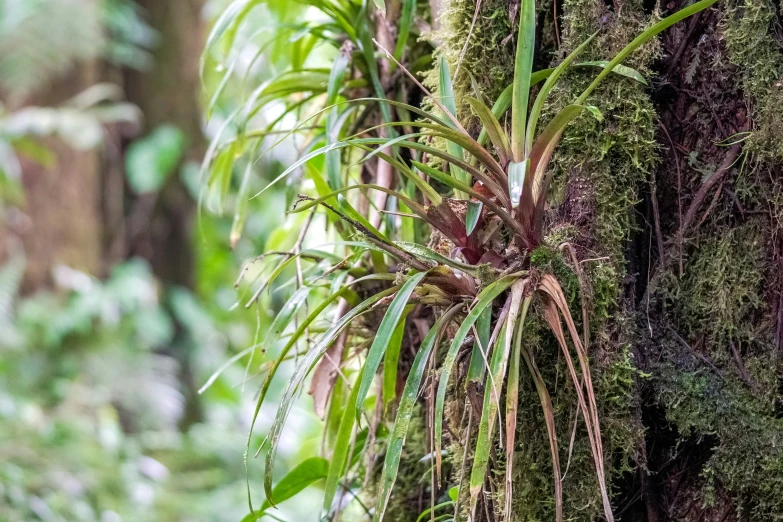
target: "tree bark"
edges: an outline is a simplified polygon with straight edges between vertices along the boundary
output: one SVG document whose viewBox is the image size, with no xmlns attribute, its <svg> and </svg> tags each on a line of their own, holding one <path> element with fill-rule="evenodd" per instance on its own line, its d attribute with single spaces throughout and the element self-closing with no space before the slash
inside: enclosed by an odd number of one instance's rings
<svg viewBox="0 0 783 522">
<path fill-rule="evenodd" d="M 7 239 L 1 243 L 7 248 L 20 239 L 27 260 L 25 277 L 22 290 L 26 293 L 51 287 L 53 283 L 52 270 L 60 264 L 97 276 L 102 274 L 103 245 L 101 241 L 103 229 L 101 215 L 101 157 L 99 151 L 83 151 L 75 150 L 58 139 L 45 139 L 45 145 L 51 152 L 55 162 L 49 167 L 22 158 L 22 183 L 26 199 L 19 215 L 9 220 L 5 233 Z M 86 63 L 78 66 L 66 77 L 40 92 L 34 93 L 24 101 L 24 106 L 57 106 L 95 83 L 99 75 L 98 63 Z"/>
</svg>

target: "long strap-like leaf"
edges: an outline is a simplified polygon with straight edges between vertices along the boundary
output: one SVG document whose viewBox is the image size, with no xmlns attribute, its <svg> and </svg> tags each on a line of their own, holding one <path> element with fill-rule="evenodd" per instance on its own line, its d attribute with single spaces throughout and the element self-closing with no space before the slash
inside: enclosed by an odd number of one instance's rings
<svg viewBox="0 0 783 522">
<path fill-rule="evenodd" d="M 264 481 L 265 492 L 270 503 L 275 505 L 272 490 L 274 464 L 280 438 L 295 400 L 300 394 L 302 385 L 307 376 L 319 360 L 343 330 L 357 317 L 383 298 L 396 292 L 398 288 L 392 287 L 369 298 L 353 309 L 335 323 L 318 341 L 308 352 L 297 367 L 286 389 L 280 402 L 275 420 L 272 425 L 268 438 L 270 445 L 266 458 Z M 256 412 L 260 407 L 260 401 L 258 402 Z"/>
<path fill-rule="evenodd" d="M 527 114 L 535 47 L 536 23 L 536 11 L 535 0 L 522 0 L 520 8 L 520 20 L 517 43 L 514 74 L 514 83 L 512 101 L 512 135 L 511 144 L 514 162 L 521 162 L 524 158 L 524 146 Z"/>
<path fill-rule="evenodd" d="M 410 277 L 402 286 L 390 304 L 379 326 L 375 337 L 367 355 L 362 378 L 360 382 L 359 391 L 353 406 L 357 420 L 361 416 L 364 402 L 379 366 L 394 333 L 402 317 L 411 295 L 427 275 L 427 272 L 421 272 Z"/>
<path fill-rule="evenodd" d="M 487 286 L 476 298 L 476 302 L 455 334 L 451 344 L 441 367 L 435 405 L 434 436 L 434 452 L 436 459 L 436 469 L 440 480 L 442 457 L 441 453 L 442 447 L 443 415 L 446 393 L 452 369 L 462 344 L 478 318 L 488 306 L 492 306 L 493 300 L 520 278 L 522 274 L 510 274 Z"/>
<path fill-rule="evenodd" d="M 410 370 L 401 398 L 399 407 L 392 432 L 388 443 L 382 476 L 381 489 L 378 496 L 374 520 L 382 522 L 398 472 L 402 449 L 406 438 L 419 390 L 430 355 L 445 327 L 463 307 L 459 304 L 446 312 L 432 327 L 422 342 Z"/>
<path fill-rule="evenodd" d="M 483 486 L 492 446 L 495 421 L 498 414 L 501 393 L 517 321 L 520 317 L 522 310 L 523 295 L 529 280 L 516 281 L 511 290 L 511 302 L 508 316 L 499 337 L 497 345 L 493 354 L 490 371 L 485 388 L 485 394 L 470 480 L 470 509 L 471 517 L 475 519 L 475 511 L 480 493 Z"/>
</svg>

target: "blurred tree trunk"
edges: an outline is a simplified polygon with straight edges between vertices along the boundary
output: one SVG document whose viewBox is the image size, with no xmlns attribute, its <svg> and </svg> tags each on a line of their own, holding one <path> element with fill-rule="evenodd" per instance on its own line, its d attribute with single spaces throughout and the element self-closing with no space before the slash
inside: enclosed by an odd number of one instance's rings
<svg viewBox="0 0 783 522">
<path fill-rule="evenodd" d="M 204 152 L 204 141 L 201 128 L 199 99 L 200 83 L 198 66 L 200 54 L 204 41 L 204 26 L 200 17 L 204 0 L 138 0 L 148 21 L 159 33 L 160 38 L 154 50 L 154 67 L 144 72 L 129 71 L 126 75 L 126 91 L 129 101 L 138 105 L 145 116 L 146 132 L 162 124 L 173 124 L 185 134 L 188 145 L 185 160 L 200 161 Z M 192 231 L 196 205 L 175 174 L 160 194 L 146 235 L 130 247 L 132 251 L 149 259 L 155 272 L 164 282 L 189 288 L 193 287 L 194 262 L 192 244 Z"/>
<path fill-rule="evenodd" d="M 185 134 L 188 145 L 184 160 L 200 161 L 204 152 L 204 142 L 201 128 L 199 98 L 200 84 L 198 63 L 204 43 L 205 29 L 201 16 L 204 0 L 138 0 L 148 23 L 160 33 L 154 52 L 154 66 L 144 72 L 128 71 L 126 75 L 126 93 L 130 101 L 138 105 L 146 117 L 146 132 L 162 124 L 173 124 Z M 147 227 L 142 227 L 139 234 L 129 234 L 131 254 L 140 255 L 150 261 L 154 272 L 165 285 L 193 289 L 195 265 L 193 242 L 193 225 L 195 221 L 196 205 L 176 173 L 154 200 L 137 200 L 135 204 L 153 206 Z M 175 355 L 182 366 L 181 378 L 186 398 L 185 410 L 181 424 L 183 428 L 201 420 L 202 412 L 197 397 L 190 353 L 192 342 L 178 324 L 178 335 L 174 342 Z"/>
<path fill-rule="evenodd" d="M 100 275 L 103 255 L 101 240 L 103 229 L 101 214 L 101 160 L 98 151 L 79 151 L 56 139 L 48 139 L 46 144 L 56 161 L 48 167 L 22 158 L 22 180 L 25 196 L 22 214 L 8 223 L 9 238 L 19 237 L 27 260 L 23 292 L 28 293 L 53 285 L 52 269 L 61 264 L 94 275 Z M 78 66 L 66 77 L 47 89 L 34 93 L 24 101 L 24 105 L 56 106 L 74 96 L 96 82 L 99 72 L 98 63 L 86 63 Z M 3 240 L 4 248 L 13 248 L 12 241 Z"/>
</svg>

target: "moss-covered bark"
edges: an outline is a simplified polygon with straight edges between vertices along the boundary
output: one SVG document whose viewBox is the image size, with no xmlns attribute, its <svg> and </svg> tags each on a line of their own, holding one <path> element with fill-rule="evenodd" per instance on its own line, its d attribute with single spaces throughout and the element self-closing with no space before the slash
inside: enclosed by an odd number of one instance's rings
<svg viewBox="0 0 783 522">
<path fill-rule="evenodd" d="M 554 159 L 556 185 L 548 216 L 551 235 L 533 262 L 557 274 L 570 296 L 573 316 L 580 317 L 583 301 L 590 312 L 590 350 L 615 516 L 622 520 L 783 520 L 783 440 L 780 365 L 783 306 L 780 264 L 781 189 L 778 172 L 783 155 L 783 130 L 781 121 L 783 58 L 779 6 L 766 0 L 732 0 L 672 28 L 657 42 L 634 54 L 628 63 L 650 79 L 649 87 L 622 77 L 612 77 L 588 100 L 603 112 L 603 122 L 587 113 L 570 126 Z M 479 93 L 491 101 L 512 81 L 517 2 L 491 0 L 483 1 L 471 33 L 476 1 L 452 0 L 442 6 L 444 14 L 435 39 L 454 69 L 459 62 L 461 72 L 454 85 L 457 97 Z M 664 10 L 681 9 L 679 1 L 660 6 L 636 0 L 617 1 L 567 0 L 559 2 L 556 34 L 551 3 L 541 8 L 539 20 L 542 65 L 557 61 L 600 27 L 600 34 L 581 59 L 609 59 Z M 577 399 L 554 341 L 543 330 L 534 339 L 536 356 L 553 398 L 563 466 L 566 520 L 601 520 L 601 504 L 583 423 L 574 423 Z M 540 403 L 532 384 L 523 377 L 514 458 L 513 520 L 553 520 L 554 506 L 551 461 Z M 471 438 L 465 418 L 466 397 L 455 386 L 448 420 L 456 433 L 451 450 L 455 484 L 459 482 L 462 458 Z M 487 484 L 488 509 L 478 518 L 502 519 L 504 454 L 498 447 Z M 584 70 L 569 73 L 555 91 L 548 115 L 575 98 L 593 74 Z M 585 276 L 581 286 L 569 256 L 557 247 L 566 242 L 572 245 Z"/>
</svg>

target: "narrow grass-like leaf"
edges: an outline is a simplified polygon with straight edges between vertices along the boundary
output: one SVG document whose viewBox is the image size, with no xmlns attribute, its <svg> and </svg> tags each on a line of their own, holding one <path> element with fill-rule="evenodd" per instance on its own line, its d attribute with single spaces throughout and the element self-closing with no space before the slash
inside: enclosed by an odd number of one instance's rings
<svg viewBox="0 0 783 522">
<path fill-rule="evenodd" d="M 253 162 L 249 160 L 246 165 L 239 191 L 237 195 L 235 206 L 234 217 L 230 234 L 230 245 L 233 250 L 241 238 L 244 227 L 246 221 L 248 204 L 247 194 L 250 177 L 252 172 Z"/>
<path fill-rule="evenodd" d="M 353 414 L 352 404 L 356 401 L 359 391 L 359 385 L 367 367 L 363 367 L 352 389 L 347 402 L 343 409 L 328 471 L 324 494 L 323 509 L 328 512 L 331 507 L 339 485 L 339 481 L 346 471 L 346 466 L 350 449 L 353 430 L 356 420 Z"/>
<path fill-rule="evenodd" d="M 513 83 L 503 90 L 493 105 L 492 112 L 496 119 L 500 120 L 512 104 Z M 621 66 L 615 66 L 613 73 L 631 78 L 647 86 L 647 80 L 637 71 L 631 67 Z M 555 71 L 553 67 L 548 69 L 540 70 L 532 73 L 530 83 L 531 87 L 545 80 Z M 591 61 L 589 62 L 581 62 L 573 65 L 573 67 L 605 67 L 610 63 L 607 61 Z M 488 133 L 486 128 L 482 128 L 477 142 L 483 146 L 488 138 Z"/>
<path fill-rule="evenodd" d="M 470 479 L 470 514 L 474 517 L 479 495 L 483 487 L 487 468 L 493 443 L 494 424 L 499 410 L 501 390 L 505 375 L 517 321 L 520 317 L 523 295 L 529 280 L 521 280 L 514 283 L 511 289 L 511 301 L 509 313 L 501 331 L 493 354 L 486 386 L 484 400 Z"/>
<path fill-rule="evenodd" d="M 520 13 L 520 19 L 515 60 L 514 77 L 514 85 L 512 97 L 512 122 L 511 145 L 514 162 L 521 162 L 524 158 L 525 131 L 535 47 L 536 21 L 536 11 L 535 0 L 521 0 Z"/>
<path fill-rule="evenodd" d="M 434 512 L 447 507 L 453 506 L 454 502 L 452 501 L 447 501 L 426 509 L 420 513 L 415 522 L 425 522 L 429 520 L 431 522 L 445 522 L 450 517 L 455 516 L 451 514 L 446 514 L 435 517 Z"/>
<path fill-rule="evenodd" d="M 547 182 L 545 176 L 549 161 L 567 125 L 584 110 L 585 106 L 572 104 L 560 110 L 544 129 L 541 134 L 535 142 L 529 158 L 530 165 L 529 170 L 526 174 L 522 195 L 522 214 L 529 227 L 533 227 L 533 216 L 539 217 L 539 209 L 543 208 L 544 199 L 547 192 L 546 188 Z M 538 226 L 533 231 L 538 233 Z"/>
<path fill-rule="evenodd" d="M 399 358 L 406 324 L 406 317 L 412 308 L 409 304 L 403 314 L 390 340 L 384 357 L 383 366 L 382 394 L 383 402 L 383 411 L 386 412 L 389 406 L 396 398 L 396 390 Z"/>
<path fill-rule="evenodd" d="M 405 49 L 413 22 L 416 8 L 417 0 L 402 0 L 402 10 L 398 26 L 398 34 L 393 56 L 398 60 L 402 60 L 402 56 Z"/>
<path fill-rule="evenodd" d="M 664 30 L 678 22 L 703 10 L 714 4 L 718 0 L 701 0 L 667 17 L 645 30 L 623 49 L 605 66 L 601 72 L 595 79 L 586 89 L 575 102 L 577 104 L 583 104 L 587 98 L 613 70 L 619 64 L 633 52 Z"/>
<path fill-rule="evenodd" d="M 492 448 L 492 434 L 497 413 L 497 403 L 494 398 L 499 395 L 500 391 L 495 389 L 503 383 L 503 376 L 499 374 L 502 363 L 504 346 L 508 335 L 508 322 L 504 322 L 500 332 L 497 345 L 493 351 L 485 388 L 478 434 L 474 451 L 474 458 L 469 481 L 470 506 L 469 511 L 471 520 L 475 520 L 475 511 L 478 499 L 483 487 L 487 466 Z"/>
<path fill-rule="evenodd" d="M 357 420 L 363 411 L 364 403 L 378 368 L 406 308 L 409 299 L 422 280 L 427 276 L 427 272 L 421 272 L 410 277 L 402 286 L 390 304 L 378 328 L 377 333 L 368 352 L 358 394 L 354 406 Z"/>
<path fill-rule="evenodd" d="M 456 101 L 449 68 L 446 58 L 441 56 L 439 64 L 439 93 L 442 105 L 447 109 L 452 116 L 457 117 Z M 453 177 L 464 184 L 470 184 L 470 175 L 458 166 L 452 164 L 450 167 Z M 459 145 L 451 141 L 447 141 L 446 147 L 449 154 L 460 159 L 464 159 L 464 149 Z M 461 191 L 455 191 L 455 198 L 465 200 L 469 196 Z"/>
<path fill-rule="evenodd" d="M 467 375 L 467 383 L 480 383 L 483 379 L 485 372 L 485 357 L 488 350 L 491 332 L 492 314 L 492 309 L 487 307 L 477 320 L 476 330 L 478 335 L 474 343 Z"/>
<path fill-rule="evenodd" d="M 277 502 L 281 502 L 294 496 L 306 488 L 319 480 L 326 478 L 329 464 L 327 460 L 321 457 L 313 457 L 305 460 L 299 464 L 281 479 L 273 489 L 274 498 Z M 266 501 L 261 505 L 261 512 L 272 506 Z"/>
<path fill-rule="evenodd" d="M 513 492 L 513 459 L 515 448 L 518 406 L 519 383 L 521 346 L 527 313 L 532 300 L 532 296 L 526 296 L 523 302 L 518 325 L 514 334 L 514 341 L 509 362 L 506 396 L 506 461 L 505 484 L 505 520 L 511 520 Z"/>
<path fill-rule="evenodd" d="M 312 292 L 313 288 L 309 286 L 304 286 L 297 290 L 279 311 L 269 329 L 267 336 L 267 342 L 272 343 L 275 339 L 269 339 L 269 333 L 277 336 L 281 335 L 286 328 L 290 323 L 294 315 L 300 308 L 302 304 Z"/>
<path fill-rule="evenodd" d="M 642 74 L 634 68 L 619 64 L 614 66 L 612 73 L 635 80 L 643 85 L 648 86 L 648 82 Z M 605 68 L 611 63 L 606 60 L 600 60 L 598 61 L 590 61 L 575 63 L 575 67 L 596 67 Z"/>
<path fill-rule="evenodd" d="M 419 390 L 430 355 L 444 329 L 460 310 L 463 306 L 454 306 L 439 319 L 435 323 L 421 343 L 413 362 L 402 394 L 393 430 L 389 438 L 382 474 L 381 490 L 379 491 L 374 520 L 378 522 L 383 520 L 397 475 L 402 451 L 410 424 Z"/>
<path fill-rule="evenodd" d="M 430 248 L 420 244 L 398 241 L 394 243 L 410 253 L 428 260 L 433 261 L 477 277 L 480 272 L 478 267 L 460 262 L 446 257 Z"/>
<path fill-rule="evenodd" d="M 331 69 L 327 86 L 327 94 L 326 105 L 333 105 L 336 101 L 342 85 L 350 60 L 350 53 L 341 50 L 335 59 Z M 339 150 L 332 150 L 326 153 L 326 162 L 327 178 L 332 189 L 338 189 L 342 187 L 340 152 Z M 327 145 L 331 145 L 337 142 L 341 125 L 338 125 L 339 117 L 338 107 L 334 107 L 328 112 L 326 127 Z"/>
<path fill-rule="evenodd" d="M 383 298 L 396 292 L 399 287 L 393 287 L 376 294 L 364 301 L 338 320 L 318 340 L 302 359 L 289 382 L 281 400 L 276 417 L 269 434 L 268 439 L 270 447 L 266 457 L 266 462 L 264 478 L 264 488 L 268 499 L 274 506 L 275 502 L 272 491 L 272 481 L 275 459 L 280 437 L 294 402 L 299 395 L 303 383 L 309 373 L 342 331 L 357 317 Z M 305 321 L 289 342 L 288 349 L 304 334 L 302 326 L 310 324 Z M 269 384 L 265 383 L 264 387 L 257 403 L 254 419 L 257 415 Z M 326 306 L 322 306 L 317 310 L 319 315 Z"/>
<path fill-rule="evenodd" d="M 502 165 L 505 165 L 510 160 L 511 152 L 507 137 L 503 129 L 498 120 L 490 109 L 480 100 L 472 97 L 466 97 L 465 99 L 471 106 L 476 113 L 488 134 L 491 141 L 497 150 Z"/>
<path fill-rule="evenodd" d="M 589 37 L 572 52 L 558 65 L 547 79 L 536 97 L 530 112 L 529 118 L 526 131 L 525 150 L 525 158 L 529 155 L 531 151 L 535 134 L 542 109 L 551 91 L 567 68 L 572 64 L 577 57 L 593 40 L 597 33 L 594 33 Z"/>
<path fill-rule="evenodd" d="M 460 349 L 464 341 L 474 324 L 487 307 L 492 307 L 493 300 L 520 278 L 522 274 L 510 274 L 490 284 L 478 294 L 474 305 L 455 334 L 451 344 L 441 367 L 435 405 L 434 438 L 434 451 L 436 458 L 436 467 L 439 479 L 441 474 L 443 415 L 446 393 L 452 369 Z"/>
</svg>

